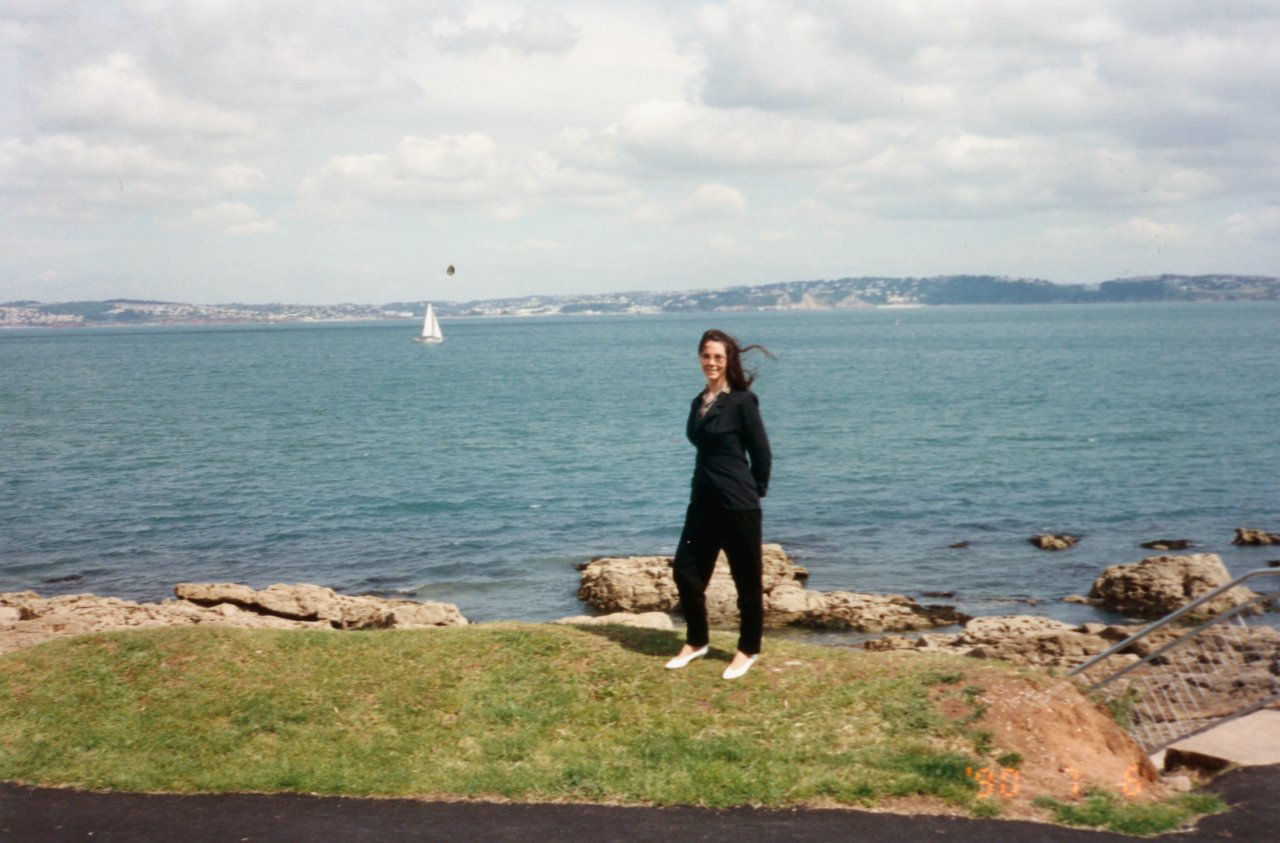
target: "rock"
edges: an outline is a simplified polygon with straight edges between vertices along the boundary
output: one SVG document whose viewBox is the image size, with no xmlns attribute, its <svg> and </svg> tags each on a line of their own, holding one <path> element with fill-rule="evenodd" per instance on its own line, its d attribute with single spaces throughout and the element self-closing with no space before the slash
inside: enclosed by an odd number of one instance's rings
<svg viewBox="0 0 1280 843">
<path fill-rule="evenodd" d="M 953 646 L 970 648 L 967 655 L 978 658 L 992 658 L 1038 666 L 1072 666 L 1109 647 L 1113 643 L 1102 636 L 1062 622 L 1037 616 L 1000 616 L 975 618 L 966 625 Z"/>
<path fill-rule="evenodd" d="M 919 650 L 938 651 L 942 651 L 950 647 L 954 646 L 954 642 L 960 637 L 959 634 L 943 634 L 923 633 L 915 638 L 915 648 Z"/>
<path fill-rule="evenodd" d="M 1138 628 L 1093 624 L 1073 626 L 1052 619 L 1036 616 L 1013 615 L 980 617 L 968 620 L 961 633 L 949 635 L 925 634 L 915 638 L 892 636 L 863 642 L 866 650 L 911 650 L 925 652 L 945 652 L 978 658 L 999 659 L 1036 667 L 1070 669 L 1127 637 Z M 1133 662 L 1139 656 L 1127 654 L 1108 659 L 1108 664 L 1117 666 Z"/>
<path fill-rule="evenodd" d="M 1185 550 L 1193 545 L 1189 540 L 1181 539 L 1177 540 L 1164 539 L 1141 543 L 1142 548 L 1162 551 L 1181 550 Z"/>
<path fill-rule="evenodd" d="M 21 592 L 0 593 L 0 606 L 17 610 L 19 621 L 32 619 L 37 616 L 35 606 L 44 602 L 36 592 L 25 591 Z"/>
<path fill-rule="evenodd" d="M 192 600 L 179 599 L 152 603 L 140 603 L 83 593 L 44 599 L 34 592 L 0 593 L 0 619 L 17 619 L 0 622 L 0 655 L 66 635 L 134 628 L 211 624 L 249 628 L 312 629 L 358 629 L 388 627 L 414 628 L 466 624 L 466 620 L 453 605 L 338 595 L 329 589 L 308 585 L 289 586 L 277 585 L 258 593 L 246 586 L 233 584 L 180 584 L 174 592 L 193 596 Z M 270 614 L 265 607 L 274 607 L 287 614 Z"/>
<path fill-rule="evenodd" d="M 862 646 L 868 651 L 905 650 L 920 652 L 941 652 L 959 655 L 966 655 L 969 649 L 960 647 L 956 644 L 960 634 L 939 634 L 923 633 L 916 636 L 886 636 L 882 638 L 865 641 Z"/>
<path fill-rule="evenodd" d="M 881 638 L 869 640 L 863 643 L 863 649 L 870 651 L 910 650 L 917 648 L 917 639 L 904 636 L 886 636 Z"/>
<path fill-rule="evenodd" d="M 672 557 L 660 556 L 637 557 L 603 557 L 592 560 L 581 573 L 578 597 L 595 608 L 607 612 L 678 611 L 679 600 L 671 570 Z M 714 624 L 737 620 L 736 594 L 723 552 L 718 558 L 706 595 L 709 621 Z M 809 576 L 804 568 L 794 565 L 779 544 L 766 544 L 762 546 L 763 586 L 766 596 L 781 583 L 802 581 Z"/>
<path fill-rule="evenodd" d="M 1076 604 L 1089 605 L 1097 605 L 1100 601 L 1081 595 L 1070 595 L 1062 599 L 1064 602 Z"/>
<path fill-rule="evenodd" d="M 956 654 L 967 654 L 967 649 L 959 650 L 955 643 L 960 636 L 956 634 L 945 635 L 925 633 L 915 637 L 891 635 L 863 642 L 862 647 L 869 651 L 907 650 L 921 652 L 948 652 Z"/>
<path fill-rule="evenodd" d="M 374 629 L 396 627 L 420 628 L 425 627 L 465 625 L 467 621 L 453 605 L 402 600 L 385 600 L 377 597 L 341 595 L 329 588 L 311 584 L 275 584 L 256 591 L 244 585 L 231 583 L 214 584 L 180 583 L 175 588 L 175 597 L 205 607 L 229 604 L 257 614 L 298 621 L 322 621 L 337 629 Z"/>
<path fill-rule="evenodd" d="M 934 605 L 922 605 L 904 595 L 882 595 L 835 591 L 826 594 L 821 614 L 812 615 L 799 621 L 802 625 L 828 629 L 848 629 L 863 632 L 918 630 L 961 623 L 970 618 L 950 606 Z"/>
<path fill-rule="evenodd" d="M 255 591 L 249 586 L 231 583 L 178 583 L 173 590 L 176 598 L 204 606 L 215 606 L 221 604 L 228 604 L 245 607 L 253 603 Z"/>
<path fill-rule="evenodd" d="M 242 584 L 194 584 L 180 583 L 173 589 L 176 597 L 201 605 L 216 605 L 220 603 L 231 603 L 261 614 L 273 615 L 287 619 L 308 621 L 340 619 L 343 613 L 335 608 L 338 596 L 332 589 L 306 584 L 289 585 L 277 583 L 258 592 Z"/>
<path fill-rule="evenodd" d="M 950 599 L 956 596 L 956 591 L 926 591 L 921 593 L 923 597 L 934 599 Z"/>
<path fill-rule="evenodd" d="M 762 547 L 765 624 L 773 627 L 789 625 L 870 631 L 924 629 L 961 622 L 968 618 L 948 606 L 921 605 L 902 595 L 864 595 L 847 592 L 826 593 L 805 589 L 808 571 L 793 564 L 781 546 L 769 543 Z M 578 598 L 603 612 L 679 612 L 679 599 L 670 567 L 671 557 L 651 556 L 643 557 L 603 557 L 592 560 L 582 571 Z M 736 593 L 724 554 L 720 556 L 705 595 L 710 625 L 727 628 L 737 623 Z"/>
<path fill-rule="evenodd" d="M 1041 549 L 1048 550 L 1062 550 L 1067 549 L 1077 544 L 1080 538 L 1063 534 L 1041 534 L 1029 538 L 1028 542 Z"/>
<path fill-rule="evenodd" d="M 18 609 L 20 620 L 0 631 L 0 654 L 65 636 L 99 631 L 169 625 L 186 625 L 197 621 L 186 615 L 173 612 L 170 604 L 140 604 L 114 598 L 83 594 L 62 596 L 46 600 L 31 592 L 0 594 L 0 606 Z"/>
<path fill-rule="evenodd" d="M 600 557 L 589 562 L 580 575 L 578 598 L 597 609 L 608 612 L 672 611 L 678 606 L 678 596 L 670 567 L 673 557 L 651 556 L 634 557 Z"/>
<path fill-rule="evenodd" d="M 1057 633 L 1072 629 L 1071 625 L 1055 620 L 1039 616 L 1022 615 L 976 617 L 965 624 L 963 632 L 958 636 L 958 643 L 971 645 L 996 643 L 1012 638 L 1023 638 L 1042 634 L 1046 632 Z"/>
<path fill-rule="evenodd" d="M 1161 556 L 1149 557 L 1134 564 L 1126 564 L 1109 567 L 1093 583 L 1089 596 L 1111 611 L 1143 617 L 1159 617 L 1183 606 L 1198 596 L 1230 581 L 1230 577 L 1219 555 L 1206 553 L 1181 556 Z M 1214 614 L 1247 601 L 1255 596 L 1249 589 L 1238 587 L 1218 597 L 1202 608 L 1200 614 Z"/>
<path fill-rule="evenodd" d="M 393 610 L 382 601 L 374 602 L 370 599 L 352 598 L 353 599 L 338 602 L 338 608 L 332 616 L 322 617 L 336 629 L 353 630 L 386 629 L 395 626 L 396 619 Z"/>
<path fill-rule="evenodd" d="M 1241 528 L 1237 528 L 1232 544 L 1240 546 L 1263 546 L 1280 544 L 1280 535 L 1270 533 L 1263 530 Z"/>
<path fill-rule="evenodd" d="M 553 622 L 554 624 L 585 626 L 618 625 L 632 627 L 662 630 L 672 630 L 674 626 L 671 617 L 664 612 L 626 613 L 621 612 L 598 616 L 576 616 L 563 618 Z"/>
<path fill-rule="evenodd" d="M 455 605 L 437 602 L 422 602 L 403 600 L 391 600 L 386 602 L 391 607 L 393 616 L 391 625 L 397 628 L 420 628 L 468 625 L 469 621 L 464 617 Z"/>
<path fill-rule="evenodd" d="M 793 581 L 778 584 L 766 595 L 765 602 L 766 625 L 774 626 L 793 625 L 803 625 L 814 626 L 813 619 L 823 616 L 827 609 L 827 595 L 820 592 L 809 590 L 799 583 Z M 736 621 L 736 610 L 732 619 Z"/>
</svg>

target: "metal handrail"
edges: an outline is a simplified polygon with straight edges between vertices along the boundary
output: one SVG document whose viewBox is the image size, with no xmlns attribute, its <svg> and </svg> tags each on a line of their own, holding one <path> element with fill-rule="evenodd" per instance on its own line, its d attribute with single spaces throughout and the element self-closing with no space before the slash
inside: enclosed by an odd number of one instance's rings
<svg viewBox="0 0 1280 843">
<path fill-rule="evenodd" d="M 1068 671 L 1067 676 L 1074 676 L 1126 649 L 1149 634 L 1166 626 L 1226 592 L 1253 578 L 1264 576 L 1273 576 L 1280 577 L 1280 568 L 1262 568 L 1246 572 L 1227 583 L 1201 595 L 1168 615 L 1153 622 L 1125 639 Z M 1109 682 L 1125 670 L 1092 685 L 1091 690 Z M 1220 619 L 1216 617 L 1200 627 L 1202 628 Z M 1235 613 L 1238 608 L 1219 614 Z"/>
</svg>

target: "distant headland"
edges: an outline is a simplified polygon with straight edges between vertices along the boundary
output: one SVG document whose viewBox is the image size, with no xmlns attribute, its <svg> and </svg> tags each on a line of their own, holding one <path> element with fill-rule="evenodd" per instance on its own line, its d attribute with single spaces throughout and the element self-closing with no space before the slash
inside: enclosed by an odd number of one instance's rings
<svg viewBox="0 0 1280 843">
<path fill-rule="evenodd" d="M 803 280 L 678 292 L 641 292 L 536 296 L 455 302 L 433 302 L 441 317 L 577 315 L 811 310 L 940 305 L 1129 303 L 1149 302 L 1280 301 L 1280 277 L 1216 274 L 1212 275 L 1164 275 L 1115 279 L 1093 284 L 1058 284 L 1046 280 L 978 275 L 950 275 L 925 278 L 849 277 L 831 280 Z M 355 304 L 318 305 L 296 304 L 200 304 L 124 299 L 54 303 L 15 301 L 0 303 L 0 327 L 70 327 L 199 324 L 280 323 L 419 319 L 426 302 L 394 302 L 381 305 Z"/>
</svg>

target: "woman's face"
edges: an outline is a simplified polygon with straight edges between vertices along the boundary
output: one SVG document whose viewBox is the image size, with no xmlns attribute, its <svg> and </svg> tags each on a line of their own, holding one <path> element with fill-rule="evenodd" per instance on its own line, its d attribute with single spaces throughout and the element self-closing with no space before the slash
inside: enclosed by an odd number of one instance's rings
<svg viewBox="0 0 1280 843">
<path fill-rule="evenodd" d="M 726 351 L 724 343 L 717 341 L 708 341 L 702 345 L 699 355 L 701 369 L 709 382 L 715 382 L 720 380 L 724 377 L 727 360 Z"/>
</svg>

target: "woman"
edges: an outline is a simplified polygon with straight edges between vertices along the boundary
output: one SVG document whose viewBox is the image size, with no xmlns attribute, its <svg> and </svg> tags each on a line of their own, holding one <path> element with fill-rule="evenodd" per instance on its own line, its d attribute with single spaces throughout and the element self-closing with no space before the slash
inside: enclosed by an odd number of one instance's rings
<svg viewBox="0 0 1280 843">
<path fill-rule="evenodd" d="M 771 357 L 766 349 L 756 345 L 742 348 L 734 338 L 717 329 L 704 332 L 699 344 L 700 367 L 707 381 L 706 390 L 693 399 L 687 423 L 687 436 L 697 449 L 690 504 L 672 568 L 687 625 L 686 642 L 680 652 L 665 665 L 669 669 L 682 668 L 706 654 L 709 637 L 704 594 L 720 550 L 725 551 L 738 595 L 740 631 L 736 654 L 722 676 L 726 679 L 740 678 L 752 667 L 760 650 L 763 620 L 760 498 L 766 495 L 771 466 L 771 452 L 755 394 L 749 390 L 755 374 L 742 371 L 741 354 L 754 348 Z"/>
</svg>

